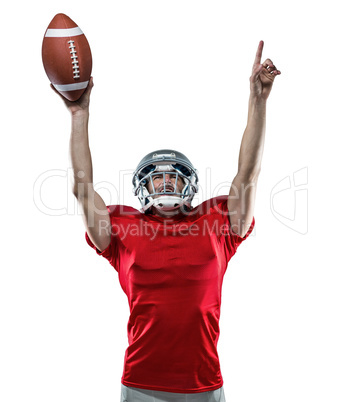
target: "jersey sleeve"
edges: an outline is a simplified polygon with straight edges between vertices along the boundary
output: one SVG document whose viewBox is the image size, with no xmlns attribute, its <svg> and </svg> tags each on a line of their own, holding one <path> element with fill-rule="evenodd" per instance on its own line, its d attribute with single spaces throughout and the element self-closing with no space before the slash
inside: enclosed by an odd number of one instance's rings
<svg viewBox="0 0 340 402">
<path fill-rule="evenodd" d="M 228 224 L 230 228 L 226 241 L 229 242 L 230 248 L 233 252 L 234 253 L 235 253 L 238 247 L 245 239 L 249 237 L 249 236 L 252 232 L 255 224 L 255 218 L 253 217 L 251 225 L 248 230 L 244 237 L 239 236 L 239 235 L 232 231 L 230 221 L 229 214 L 228 217 Z"/>
<path fill-rule="evenodd" d="M 232 226 L 230 220 L 230 215 L 228 209 L 228 197 L 225 197 L 220 204 L 220 207 L 222 211 L 225 228 L 224 232 L 226 244 L 228 251 L 229 259 L 235 254 L 240 244 L 246 239 L 247 239 L 252 232 L 254 228 L 255 222 L 255 218 L 253 217 L 251 225 L 248 230 L 244 237 L 239 236 L 239 235 L 232 231 Z"/>
<path fill-rule="evenodd" d="M 91 240 L 86 231 L 85 234 L 85 238 L 88 245 L 95 250 L 98 255 L 103 257 L 108 260 L 111 265 L 118 271 L 115 261 L 116 259 L 116 250 L 115 239 L 113 235 L 111 229 L 111 241 L 107 248 L 106 249 L 101 251 L 98 249 L 96 247 Z M 113 211 L 113 207 L 111 206 L 107 206 L 108 211 L 110 216 L 111 226 L 112 227 L 114 216 Z"/>
</svg>

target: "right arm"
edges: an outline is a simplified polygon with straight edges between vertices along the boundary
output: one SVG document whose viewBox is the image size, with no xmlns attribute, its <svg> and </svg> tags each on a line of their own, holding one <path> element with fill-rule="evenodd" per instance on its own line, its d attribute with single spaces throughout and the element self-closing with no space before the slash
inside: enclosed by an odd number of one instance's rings
<svg viewBox="0 0 340 402">
<path fill-rule="evenodd" d="M 109 214 L 104 201 L 94 189 L 93 184 L 93 179 L 92 162 L 88 136 L 89 108 L 90 95 L 93 85 L 92 77 L 88 87 L 80 99 L 74 102 L 69 102 L 63 96 L 62 98 L 71 115 L 72 123 L 70 143 L 70 153 L 74 179 L 73 186 L 73 193 L 82 209 L 85 227 L 89 237 L 94 245 L 101 251 L 107 248 L 111 240 L 111 226 Z"/>
</svg>

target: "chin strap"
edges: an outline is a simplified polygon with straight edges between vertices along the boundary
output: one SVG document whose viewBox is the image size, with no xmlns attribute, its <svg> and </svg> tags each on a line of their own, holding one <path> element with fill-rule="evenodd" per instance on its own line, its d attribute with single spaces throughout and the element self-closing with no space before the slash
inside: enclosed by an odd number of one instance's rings
<svg viewBox="0 0 340 402">
<path fill-rule="evenodd" d="M 180 198 L 181 197 L 167 196 L 161 196 L 161 197 L 154 199 L 153 199 L 141 208 L 141 212 L 144 212 L 153 207 L 157 208 L 161 213 L 171 215 L 178 211 L 181 207 L 186 206 L 190 211 L 191 207 L 191 203 Z"/>
<path fill-rule="evenodd" d="M 159 207 L 163 209 L 172 209 L 176 208 L 184 203 L 184 201 L 181 197 L 164 195 L 157 198 L 153 199 L 153 204 L 155 207 Z"/>
</svg>

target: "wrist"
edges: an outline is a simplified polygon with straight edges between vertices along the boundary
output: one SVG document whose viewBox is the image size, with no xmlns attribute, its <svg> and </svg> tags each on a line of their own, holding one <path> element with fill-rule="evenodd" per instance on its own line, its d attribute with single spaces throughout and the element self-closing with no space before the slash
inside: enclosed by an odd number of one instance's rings
<svg viewBox="0 0 340 402">
<path fill-rule="evenodd" d="M 89 116 L 89 110 L 87 107 L 86 109 L 74 110 L 70 110 L 71 115 L 72 119 L 79 119 L 88 118 Z"/>
<path fill-rule="evenodd" d="M 264 120 L 266 117 L 266 100 L 260 98 L 255 96 L 250 96 L 249 100 L 248 109 L 248 123 L 250 119 L 252 119 L 259 120 L 257 119 Z"/>
<path fill-rule="evenodd" d="M 249 98 L 249 109 L 251 109 L 254 111 L 265 111 L 267 103 L 267 100 L 257 96 L 255 96 L 251 94 Z"/>
<path fill-rule="evenodd" d="M 265 107 L 267 103 L 267 99 L 263 98 L 262 97 L 252 93 L 250 93 L 249 102 L 249 103 L 254 105 L 257 106 L 261 107 Z"/>
</svg>

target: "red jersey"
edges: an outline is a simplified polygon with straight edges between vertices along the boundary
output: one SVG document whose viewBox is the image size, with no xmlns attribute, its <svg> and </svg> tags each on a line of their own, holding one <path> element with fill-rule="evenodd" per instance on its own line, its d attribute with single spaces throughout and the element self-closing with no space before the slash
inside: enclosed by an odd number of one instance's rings
<svg viewBox="0 0 340 402">
<path fill-rule="evenodd" d="M 130 315 L 128 323 L 128 347 L 125 354 L 122 382 L 125 386 L 176 393 L 192 393 L 210 391 L 220 388 L 223 384 L 217 349 L 221 300 L 221 291 L 223 279 L 228 263 L 242 241 L 250 235 L 255 223 L 254 217 L 252 223 L 244 239 L 232 232 L 227 212 L 227 196 L 210 199 L 191 210 L 188 214 L 165 218 L 150 214 L 145 214 L 131 207 L 125 206 L 108 206 L 112 228 L 110 245 L 101 252 L 94 246 L 86 233 L 86 241 L 117 270 L 121 287 L 127 296 L 130 309 Z"/>
</svg>

